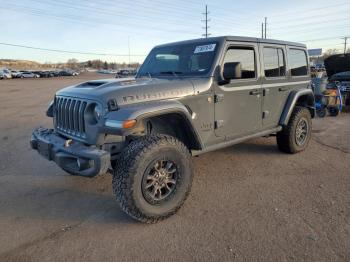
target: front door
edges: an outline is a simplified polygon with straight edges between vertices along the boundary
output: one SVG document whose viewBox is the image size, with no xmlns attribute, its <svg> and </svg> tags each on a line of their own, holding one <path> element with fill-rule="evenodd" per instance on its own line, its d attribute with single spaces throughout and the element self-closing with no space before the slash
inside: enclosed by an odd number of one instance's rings
<svg viewBox="0 0 350 262">
<path fill-rule="evenodd" d="M 261 110 L 263 93 L 258 73 L 260 69 L 258 51 L 258 46 L 254 43 L 238 43 L 227 44 L 225 55 L 221 64 L 222 68 L 225 63 L 232 62 L 240 63 L 242 73 L 240 79 L 232 79 L 229 83 L 222 85 L 217 85 L 215 88 L 215 134 L 220 137 L 224 136 L 230 139 L 254 133 L 260 130 L 262 126 L 262 114 Z"/>
</svg>

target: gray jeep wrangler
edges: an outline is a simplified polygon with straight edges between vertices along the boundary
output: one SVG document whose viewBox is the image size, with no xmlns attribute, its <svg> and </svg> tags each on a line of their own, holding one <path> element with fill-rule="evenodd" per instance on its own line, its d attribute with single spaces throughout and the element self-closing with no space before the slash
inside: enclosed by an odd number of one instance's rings
<svg viewBox="0 0 350 262">
<path fill-rule="evenodd" d="M 113 190 L 122 209 L 133 218 L 146 223 L 153 223 L 171 216 L 180 208 L 190 191 L 193 175 L 191 156 L 197 155 L 230 146 L 252 138 L 272 135 L 276 135 L 279 150 L 289 153 L 298 153 L 306 148 L 311 136 L 311 120 L 314 116 L 314 97 L 311 87 L 307 53 L 305 45 L 296 43 L 254 38 L 226 36 L 173 43 L 155 47 L 146 58 L 135 78 L 114 79 L 90 81 L 66 88 L 57 92 L 47 111 L 47 116 L 53 117 L 53 129 L 38 128 L 32 133 L 31 147 L 49 160 L 53 160 L 64 170 L 70 174 L 91 177 L 110 171 L 113 176 Z"/>
</svg>

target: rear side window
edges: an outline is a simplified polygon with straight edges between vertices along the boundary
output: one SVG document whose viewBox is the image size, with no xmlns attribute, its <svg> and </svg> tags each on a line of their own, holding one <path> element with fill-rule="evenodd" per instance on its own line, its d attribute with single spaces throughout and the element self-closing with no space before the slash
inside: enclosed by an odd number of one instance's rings
<svg viewBox="0 0 350 262">
<path fill-rule="evenodd" d="M 233 47 L 229 49 L 228 49 L 225 56 L 224 63 L 233 62 L 239 62 L 241 65 L 242 74 L 242 78 L 240 79 L 248 79 L 255 78 L 256 76 L 255 56 L 255 52 L 253 48 L 245 47 Z"/>
<path fill-rule="evenodd" d="M 281 77 L 285 76 L 286 72 L 285 61 L 283 51 L 281 48 L 275 48 L 266 47 L 263 51 L 264 60 L 265 76 L 270 78 L 273 77 Z"/>
<path fill-rule="evenodd" d="M 290 49 L 288 54 L 289 66 L 291 70 L 291 75 L 294 76 L 304 76 L 308 74 L 307 64 L 307 58 L 306 53 L 304 50 L 294 49 Z"/>
</svg>

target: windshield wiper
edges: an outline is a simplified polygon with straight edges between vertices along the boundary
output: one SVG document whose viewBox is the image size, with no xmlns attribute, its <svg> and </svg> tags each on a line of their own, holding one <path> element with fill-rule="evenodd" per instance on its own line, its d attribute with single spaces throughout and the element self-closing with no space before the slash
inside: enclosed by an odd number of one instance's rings
<svg viewBox="0 0 350 262">
<path fill-rule="evenodd" d="M 152 79 L 152 76 L 150 72 L 146 72 L 142 74 L 141 74 L 138 76 L 136 77 L 149 77 L 147 78 Z"/>
<path fill-rule="evenodd" d="M 163 71 L 158 73 L 163 74 L 171 74 L 175 76 L 176 77 L 180 77 L 177 75 L 182 74 L 183 74 L 183 72 L 177 71 Z"/>
</svg>

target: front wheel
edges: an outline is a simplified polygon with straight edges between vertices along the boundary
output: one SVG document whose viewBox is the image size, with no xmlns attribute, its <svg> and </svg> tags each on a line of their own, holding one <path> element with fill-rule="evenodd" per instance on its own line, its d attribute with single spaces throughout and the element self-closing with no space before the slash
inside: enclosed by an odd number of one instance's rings
<svg viewBox="0 0 350 262">
<path fill-rule="evenodd" d="M 116 162 L 113 173 L 113 189 L 118 203 L 124 211 L 136 220 L 147 223 L 154 223 L 164 219 L 176 213 L 178 209 L 182 206 L 190 191 L 193 175 L 191 156 L 187 147 L 180 141 L 173 137 L 164 135 L 152 135 L 143 137 L 133 142 L 121 153 L 119 158 Z"/>
<path fill-rule="evenodd" d="M 277 134 L 277 143 L 280 150 L 284 152 L 293 154 L 305 150 L 308 144 L 311 137 L 312 127 L 311 116 L 310 111 L 306 108 L 297 106 L 293 111 L 287 126 L 283 127 L 282 131 Z"/>
</svg>

